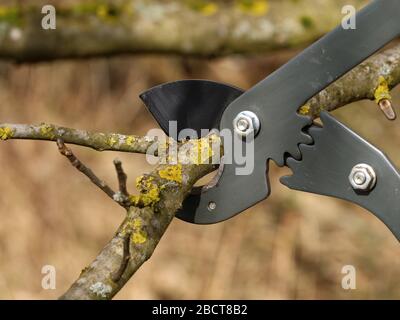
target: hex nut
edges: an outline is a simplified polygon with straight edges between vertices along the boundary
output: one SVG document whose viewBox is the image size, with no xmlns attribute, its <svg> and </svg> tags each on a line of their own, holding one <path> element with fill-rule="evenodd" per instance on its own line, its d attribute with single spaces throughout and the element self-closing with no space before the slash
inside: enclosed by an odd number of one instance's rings
<svg viewBox="0 0 400 320">
<path fill-rule="evenodd" d="M 242 111 L 237 115 L 233 121 L 233 125 L 235 132 L 239 135 L 243 137 L 245 137 L 251 134 L 252 133 L 253 133 L 255 137 L 259 131 L 260 127 L 260 123 L 259 119 L 255 113 L 250 111 Z"/>
<path fill-rule="evenodd" d="M 349 176 L 349 181 L 351 185 L 354 190 L 366 191 L 370 191 L 375 187 L 377 178 L 374 170 L 370 165 L 366 164 L 358 164 L 353 167 Z"/>
</svg>

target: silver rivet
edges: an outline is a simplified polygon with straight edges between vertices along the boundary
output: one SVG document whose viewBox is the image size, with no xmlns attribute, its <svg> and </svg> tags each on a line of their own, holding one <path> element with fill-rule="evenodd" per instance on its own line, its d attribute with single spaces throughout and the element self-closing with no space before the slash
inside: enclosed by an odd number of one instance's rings
<svg viewBox="0 0 400 320">
<path fill-rule="evenodd" d="M 233 125 L 235 132 L 239 135 L 243 137 L 245 137 L 251 134 L 255 135 L 256 136 L 259 131 L 260 127 L 260 121 L 256 114 L 254 112 L 248 111 L 242 111 L 237 115 L 233 121 Z"/>
<path fill-rule="evenodd" d="M 217 205 L 216 204 L 215 202 L 211 201 L 208 203 L 208 210 L 211 211 L 215 210 Z"/>
<path fill-rule="evenodd" d="M 353 167 L 349 176 L 349 180 L 351 185 L 354 190 L 366 191 L 370 191 L 375 187 L 377 178 L 374 170 L 370 165 L 366 164 L 358 164 Z"/>
</svg>

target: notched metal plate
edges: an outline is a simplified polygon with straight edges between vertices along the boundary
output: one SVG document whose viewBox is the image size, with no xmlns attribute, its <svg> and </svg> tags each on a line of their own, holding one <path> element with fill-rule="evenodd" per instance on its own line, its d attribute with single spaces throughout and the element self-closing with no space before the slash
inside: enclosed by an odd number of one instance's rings
<svg viewBox="0 0 400 320">
<path fill-rule="evenodd" d="M 348 200 L 361 206 L 375 214 L 391 230 L 398 240 L 400 240 L 400 177 L 399 173 L 387 157 L 382 152 L 327 113 L 323 112 L 321 116 L 323 127 L 312 126 L 308 132 L 314 140 L 314 145 L 299 145 L 303 158 L 299 161 L 292 158 L 287 159 L 287 165 L 293 170 L 293 175 L 280 178 L 283 184 L 292 189 Z M 353 189 L 349 181 L 349 175 L 353 167 L 361 162 L 370 165 L 375 171 L 377 178 L 376 186 L 369 192 L 360 193 Z"/>
</svg>

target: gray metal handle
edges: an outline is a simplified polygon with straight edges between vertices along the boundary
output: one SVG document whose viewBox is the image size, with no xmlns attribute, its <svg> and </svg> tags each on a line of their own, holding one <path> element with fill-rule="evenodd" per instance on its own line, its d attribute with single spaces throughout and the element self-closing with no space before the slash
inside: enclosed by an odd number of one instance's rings
<svg viewBox="0 0 400 320">
<path fill-rule="evenodd" d="M 400 0 L 376 0 L 357 13 L 356 17 L 357 25 L 355 30 L 346 30 L 339 26 L 274 73 L 240 96 L 227 107 L 222 116 L 220 129 L 233 129 L 233 121 L 240 112 L 247 110 L 257 115 L 261 123 L 260 131 L 254 141 L 255 145 L 254 159 L 255 169 L 250 176 L 238 176 L 235 169 L 241 165 L 235 163 L 226 165 L 216 186 L 201 194 L 192 195 L 187 198 L 177 216 L 184 220 L 200 224 L 205 223 L 215 223 L 230 218 L 267 197 L 271 191 L 266 176 L 268 169 L 267 161 L 271 159 L 281 166 L 285 164 L 285 155 L 289 154 L 296 158 L 301 156 L 298 147 L 298 143 L 310 143 L 310 137 L 303 133 L 302 129 L 312 121 L 297 114 L 297 109 L 309 98 L 337 79 L 400 34 Z M 216 203 L 216 209 L 210 212 L 209 203 Z M 224 147 L 229 148 L 226 143 Z"/>
</svg>

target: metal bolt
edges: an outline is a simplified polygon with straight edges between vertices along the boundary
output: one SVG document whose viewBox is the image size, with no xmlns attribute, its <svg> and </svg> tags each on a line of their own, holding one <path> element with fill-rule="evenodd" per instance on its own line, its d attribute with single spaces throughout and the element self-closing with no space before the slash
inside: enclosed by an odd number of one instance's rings
<svg viewBox="0 0 400 320">
<path fill-rule="evenodd" d="M 363 185 L 365 182 L 367 178 L 364 172 L 356 172 L 353 177 L 353 182 L 354 180 L 355 184 L 359 185 Z"/>
<path fill-rule="evenodd" d="M 216 204 L 215 202 L 211 201 L 208 203 L 208 210 L 211 211 L 215 210 L 217 205 Z"/>
<path fill-rule="evenodd" d="M 241 118 L 237 121 L 237 126 L 238 130 L 240 130 L 242 132 L 246 131 L 249 128 L 250 124 L 247 119 Z"/>
<path fill-rule="evenodd" d="M 242 111 L 237 115 L 233 121 L 233 125 L 235 132 L 239 135 L 243 137 L 245 137 L 251 134 L 253 134 L 255 137 L 259 131 L 260 127 L 260 123 L 259 119 L 255 113 L 250 111 Z"/>
<path fill-rule="evenodd" d="M 357 165 L 353 167 L 349 176 L 349 180 L 351 185 L 354 190 L 366 191 L 370 191 L 375 187 L 377 178 L 374 170 L 370 165 L 366 164 L 357 164 Z"/>
</svg>

